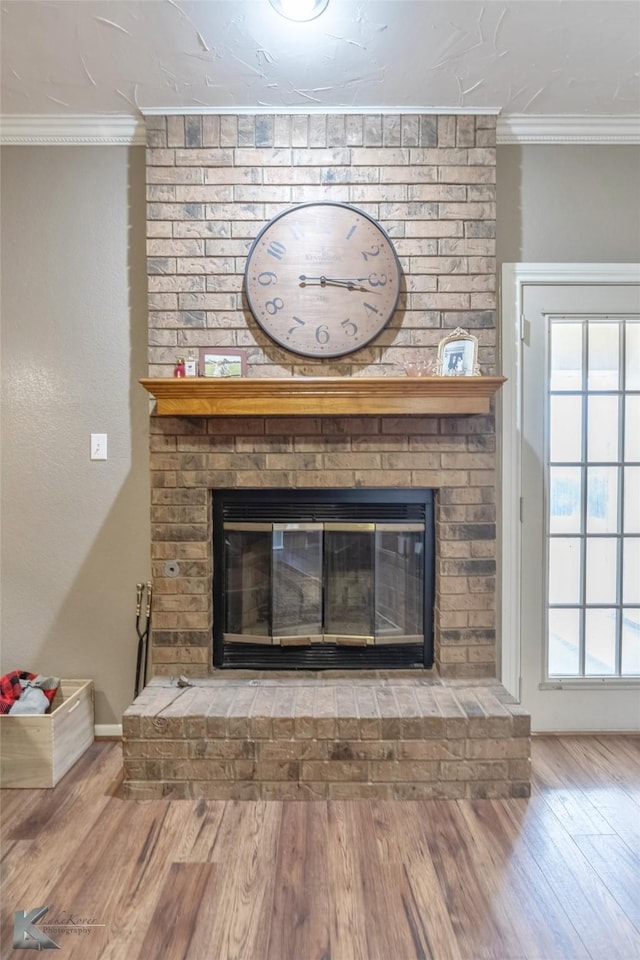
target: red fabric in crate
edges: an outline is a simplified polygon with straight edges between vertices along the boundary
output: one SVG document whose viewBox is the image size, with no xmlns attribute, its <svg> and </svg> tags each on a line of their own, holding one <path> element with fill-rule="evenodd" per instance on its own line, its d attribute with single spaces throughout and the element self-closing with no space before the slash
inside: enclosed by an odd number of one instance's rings
<svg viewBox="0 0 640 960">
<path fill-rule="evenodd" d="M 36 680 L 39 675 L 26 671 L 14 670 L 0 678 L 0 715 L 8 714 L 12 706 L 20 697 L 23 691 L 23 686 L 21 682 Z M 52 688 L 40 687 L 51 704 L 56 692 L 57 685 Z"/>
</svg>

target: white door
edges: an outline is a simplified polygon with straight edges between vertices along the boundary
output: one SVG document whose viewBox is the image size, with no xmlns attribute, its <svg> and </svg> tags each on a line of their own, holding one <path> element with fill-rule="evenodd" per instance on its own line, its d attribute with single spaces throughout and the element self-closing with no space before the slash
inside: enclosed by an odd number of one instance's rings
<svg viewBox="0 0 640 960">
<path fill-rule="evenodd" d="M 521 508 L 520 692 L 523 705 L 531 712 L 534 731 L 640 729 L 640 284 L 590 282 L 523 283 L 521 290 L 521 436 L 520 440 Z"/>
</svg>

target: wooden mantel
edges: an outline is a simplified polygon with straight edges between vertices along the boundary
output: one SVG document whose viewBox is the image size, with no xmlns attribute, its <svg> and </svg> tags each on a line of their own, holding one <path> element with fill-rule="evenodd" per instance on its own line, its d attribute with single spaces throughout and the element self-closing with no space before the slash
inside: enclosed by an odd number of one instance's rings
<svg viewBox="0 0 640 960">
<path fill-rule="evenodd" d="M 477 376 L 473 377 L 334 377 L 302 378 L 298 377 L 268 378 L 146 378 L 139 382 L 157 401 L 155 412 L 161 416 L 341 416 L 384 415 L 454 415 L 485 414 L 489 412 L 491 399 L 505 381 L 504 377 Z"/>
</svg>

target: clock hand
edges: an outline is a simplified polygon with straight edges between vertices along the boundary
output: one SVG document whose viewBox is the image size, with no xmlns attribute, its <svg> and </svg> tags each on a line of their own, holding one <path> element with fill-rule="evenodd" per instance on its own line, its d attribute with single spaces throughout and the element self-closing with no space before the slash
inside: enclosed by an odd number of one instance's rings
<svg viewBox="0 0 640 960">
<path fill-rule="evenodd" d="M 314 284 L 318 284 L 322 286 L 333 285 L 344 287 L 349 290 L 353 290 L 365 292 L 379 296 L 379 291 L 374 291 L 367 287 L 361 285 L 361 281 L 348 278 L 340 278 L 323 276 L 315 277 L 311 277 L 304 275 L 300 275 L 299 278 L 301 285 L 305 285 L 309 283 Z"/>
<path fill-rule="evenodd" d="M 316 281 L 322 284 L 329 283 L 334 283 L 342 285 L 345 284 L 352 284 L 356 282 L 355 278 L 335 277 L 331 277 L 323 275 L 321 276 L 310 276 L 300 275 L 299 279 L 303 282 L 310 281 Z"/>
</svg>

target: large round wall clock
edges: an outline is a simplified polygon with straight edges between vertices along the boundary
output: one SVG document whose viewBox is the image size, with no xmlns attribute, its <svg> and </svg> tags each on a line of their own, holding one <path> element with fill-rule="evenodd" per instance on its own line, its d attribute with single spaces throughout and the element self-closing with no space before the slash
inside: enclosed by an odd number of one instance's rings
<svg viewBox="0 0 640 960">
<path fill-rule="evenodd" d="M 400 290 L 401 268 L 393 245 L 385 230 L 372 217 L 350 204 L 326 201 L 299 204 L 278 214 L 259 233 L 248 254 L 245 272 L 245 289 L 249 307 L 258 324 L 275 342 L 296 354 L 313 358 L 336 357 L 352 353 L 371 341 L 387 324 L 395 312 Z"/>
</svg>

